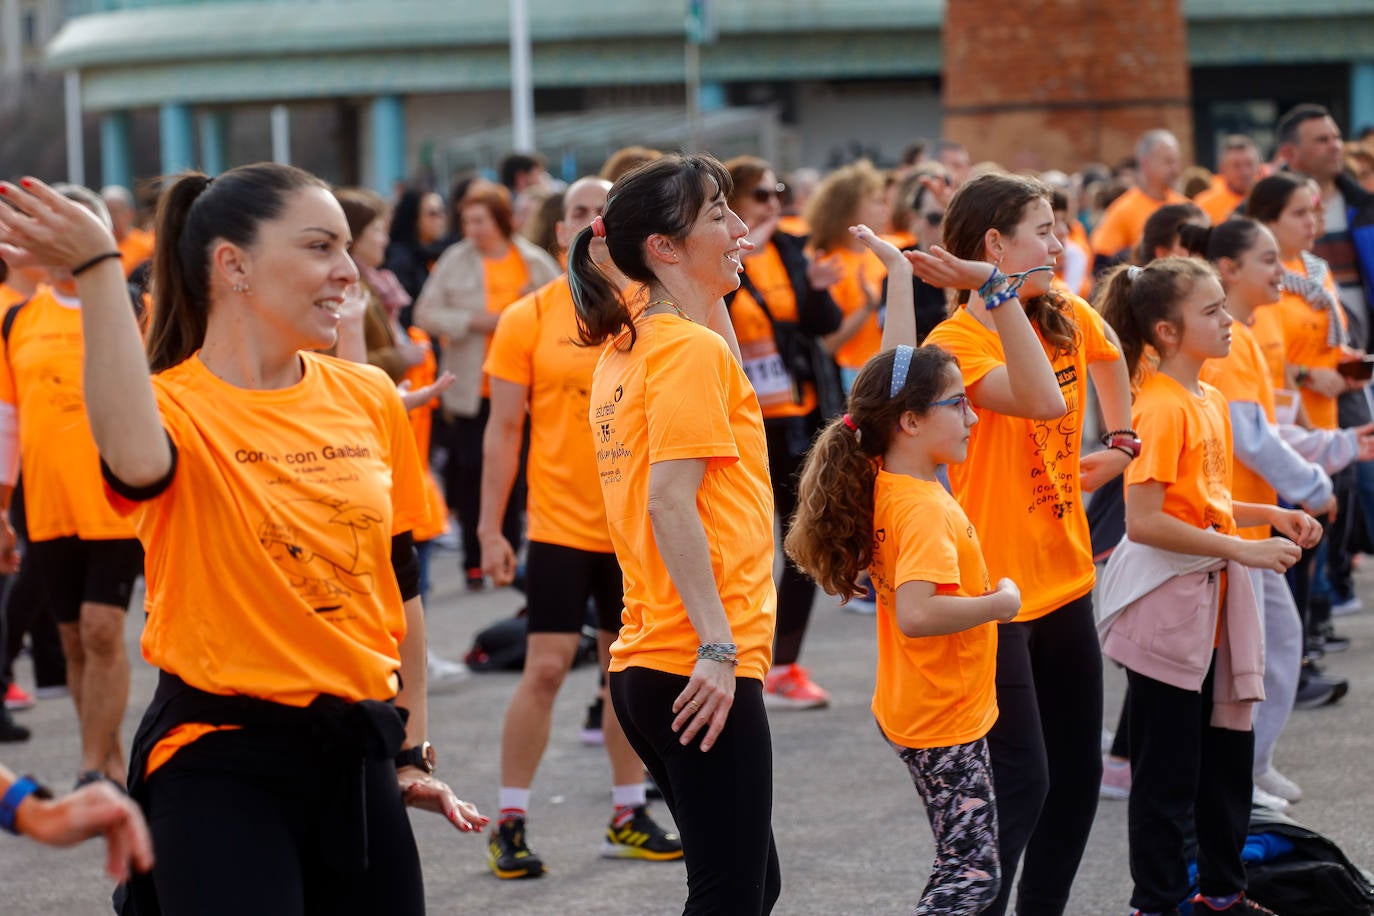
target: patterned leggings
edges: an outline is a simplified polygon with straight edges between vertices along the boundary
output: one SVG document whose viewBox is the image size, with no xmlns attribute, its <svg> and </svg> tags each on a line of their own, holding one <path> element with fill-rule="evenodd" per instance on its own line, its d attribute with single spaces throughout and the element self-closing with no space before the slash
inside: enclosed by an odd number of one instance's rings
<svg viewBox="0 0 1374 916">
<path fill-rule="evenodd" d="M 1001 879 L 996 808 L 990 758 L 985 738 L 975 742 L 947 747 L 913 749 L 891 744 L 906 765 L 927 810 L 936 845 L 936 856 L 928 882 L 912 916 L 972 916 L 982 912 L 997 899 Z"/>
</svg>

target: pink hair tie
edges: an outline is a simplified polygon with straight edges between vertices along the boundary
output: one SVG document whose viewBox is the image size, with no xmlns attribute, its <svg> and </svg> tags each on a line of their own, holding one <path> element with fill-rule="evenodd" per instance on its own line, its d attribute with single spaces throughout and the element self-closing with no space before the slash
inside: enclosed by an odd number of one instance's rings
<svg viewBox="0 0 1374 916">
<path fill-rule="evenodd" d="M 595 238 L 606 238 L 606 228 L 602 216 L 598 215 L 590 222 L 590 227 Z"/>
<path fill-rule="evenodd" d="M 857 432 L 858 428 L 852 419 L 850 415 L 846 413 L 842 418 L 843 423 L 849 430 Z"/>
</svg>

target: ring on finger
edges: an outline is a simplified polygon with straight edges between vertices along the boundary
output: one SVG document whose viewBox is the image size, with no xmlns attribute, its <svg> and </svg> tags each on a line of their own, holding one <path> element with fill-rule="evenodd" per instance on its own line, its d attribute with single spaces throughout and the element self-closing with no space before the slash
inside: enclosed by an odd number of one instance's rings
<svg viewBox="0 0 1374 916">
<path fill-rule="evenodd" d="M 697 700 L 693 700 L 688 703 L 689 708 L 695 711 L 700 708 L 700 704 Z"/>
</svg>

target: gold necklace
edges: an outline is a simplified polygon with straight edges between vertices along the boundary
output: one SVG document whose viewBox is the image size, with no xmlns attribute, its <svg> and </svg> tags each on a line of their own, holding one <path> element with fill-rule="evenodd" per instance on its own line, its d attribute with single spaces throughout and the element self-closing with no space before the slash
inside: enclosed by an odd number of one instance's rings
<svg viewBox="0 0 1374 916">
<path fill-rule="evenodd" d="M 659 305 L 665 305 L 673 309 L 680 318 L 690 321 L 693 321 L 678 304 L 670 299 L 660 298 L 649 302 L 644 311 Z"/>
</svg>

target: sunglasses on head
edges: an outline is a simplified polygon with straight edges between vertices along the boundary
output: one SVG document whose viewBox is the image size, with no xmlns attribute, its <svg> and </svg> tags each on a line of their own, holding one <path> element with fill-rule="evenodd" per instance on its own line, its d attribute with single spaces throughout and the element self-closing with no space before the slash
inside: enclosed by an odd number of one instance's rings
<svg viewBox="0 0 1374 916">
<path fill-rule="evenodd" d="M 771 199 L 780 197 L 786 191 L 786 184 L 779 182 L 772 187 L 767 187 L 761 186 L 754 189 L 749 193 L 750 198 L 757 203 L 764 204 L 768 203 Z"/>
</svg>

